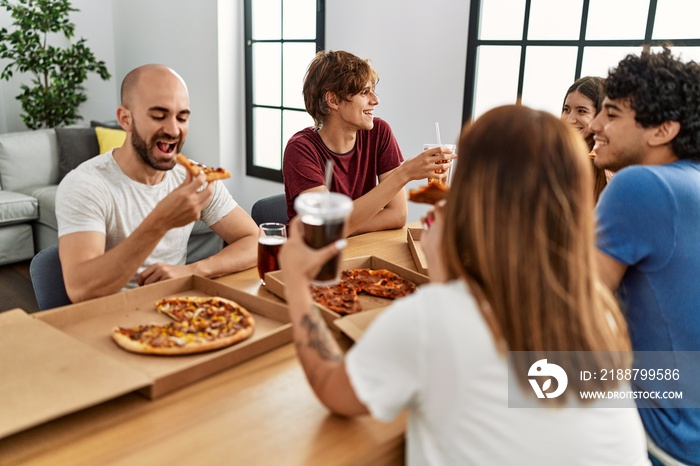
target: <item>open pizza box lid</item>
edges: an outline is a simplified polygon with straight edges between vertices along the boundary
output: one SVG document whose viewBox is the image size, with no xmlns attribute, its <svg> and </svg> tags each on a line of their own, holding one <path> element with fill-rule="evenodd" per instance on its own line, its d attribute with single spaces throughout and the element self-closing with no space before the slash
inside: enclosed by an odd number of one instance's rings
<svg viewBox="0 0 700 466">
<path fill-rule="evenodd" d="M 418 228 L 407 228 L 407 242 L 418 272 L 425 275 L 428 275 L 428 265 L 421 241 L 422 229 Z"/>
<path fill-rule="evenodd" d="M 386 269 L 400 276 L 413 282 L 419 286 L 428 282 L 429 277 L 375 256 L 364 256 L 355 258 L 343 260 L 341 264 L 341 270 L 367 268 L 375 270 Z M 368 316 L 375 316 L 389 305 L 393 300 L 371 296 L 364 293 L 360 293 L 358 298 L 363 310 L 353 315 L 354 316 L 364 315 Z M 270 292 L 285 300 L 284 271 L 276 271 L 265 274 L 265 286 Z M 331 310 L 322 305 L 314 303 L 319 308 L 324 319 L 331 329 L 336 329 L 336 321 L 342 317 L 341 314 Z M 369 314 L 368 311 L 377 311 Z"/>
<path fill-rule="evenodd" d="M 255 296 L 202 277 L 188 276 L 165 281 L 105 297 L 30 315 L 19 310 L 0 313 L 0 327 L 7 326 L 0 341 L 0 367 L 3 379 L 0 391 L 3 406 L 0 410 L 0 438 L 49 420 L 99 403 L 136 390 L 144 396 L 153 399 L 263 353 L 291 341 L 292 335 L 288 312 L 285 305 Z M 111 338 L 111 330 L 117 326 L 126 327 L 152 323 L 168 323 L 170 318 L 155 311 L 155 301 L 168 296 L 219 296 L 236 301 L 253 315 L 257 325 L 251 337 L 230 347 L 204 353 L 179 356 L 161 356 L 130 353 L 117 346 Z"/>
<path fill-rule="evenodd" d="M 73 337 L 19 309 L 0 313 L 0 369 L 2 380 L 0 384 L 0 438 L 4 437 L 71 412 L 80 410 L 150 385 L 151 380 L 148 375 L 124 365 L 97 350 L 85 345 Z"/>
</svg>

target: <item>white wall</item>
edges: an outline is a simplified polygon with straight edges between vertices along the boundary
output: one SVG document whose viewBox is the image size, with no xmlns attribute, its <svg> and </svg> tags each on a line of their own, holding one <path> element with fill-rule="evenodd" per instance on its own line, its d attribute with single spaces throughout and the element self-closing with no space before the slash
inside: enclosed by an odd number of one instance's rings
<svg viewBox="0 0 700 466">
<path fill-rule="evenodd" d="M 326 0 L 326 49 L 346 50 L 364 58 L 369 58 L 381 78 L 377 90 L 381 101 L 374 113 L 390 123 L 405 158 L 410 158 L 421 152 L 423 143 L 435 142 L 435 121 L 440 123 L 441 142 L 456 143 L 461 127 L 469 5 L 469 1 L 443 0 Z M 428 208 L 409 202 L 409 221 L 417 220 Z M 409 189 L 422 183 L 411 182 Z"/>
<path fill-rule="evenodd" d="M 149 63 L 159 63 L 171 67 L 181 75 L 187 84 L 190 95 L 191 116 L 189 133 L 182 152 L 205 164 L 214 165 L 219 163 L 219 121 L 217 21 L 217 0 L 117 0 L 112 2 L 113 14 L 115 59 L 117 64 L 115 75 L 119 83 L 132 68 Z"/>
<path fill-rule="evenodd" d="M 113 78 L 108 84 L 93 76 L 87 83 L 89 101 L 81 108 L 84 119 L 114 119 L 119 99 L 118 88 L 124 75 L 136 66 L 146 63 L 163 63 L 177 70 L 189 85 L 192 113 L 189 135 L 183 151 L 202 163 L 230 167 L 234 176 L 225 183 L 236 199 L 248 212 L 257 199 L 284 191 L 281 184 L 245 176 L 245 115 L 243 1 L 237 0 L 73 0 L 73 4 L 82 11 L 71 16 L 77 27 L 77 35 L 85 37 L 98 58 L 106 61 Z M 406 159 L 418 155 L 423 143 L 435 141 L 434 121 L 440 122 L 442 142 L 455 142 L 460 131 L 464 80 L 469 2 L 452 0 L 326 0 L 326 49 L 346 50 L 371 60 L 380 75 L 378 90 L 381 102 L 375 113 L 390 122 Z M 19 115 L 19 105 L 14 99 L 20 84 L 14 80 L 10 83 L 0 82 L 0 132 L 24 130 Z M 417 220 L 425 210 L 424 206 L 409 204 L 409 221 Z M 0 27 L 9 25 L 9 16 L 3 9 L 0 13 Z"/>
<path fill-rule="evenodd" d="M 96 73 L 90 73 L 84 85 L 88 99 L 80 108 L 79 112 L 84 119 L 77 124 L 88 126 L 91 119 L 99 120 L 114 119 L 114 111 L 117 98 L 115 91 L 115 63 L 112 19 L 112 0 L 73 0 L 71 5 L 81 11 L 71 13 L 70 19 L 76 26 L 74 41 L 81 37 L 86 38 L 88 46 L 93 52 L 98 60 L 104 61 L 112 77 L 109 81 L 103 81 Z M 21 92 L 19 85 L 30 82 L 31 76 L 14 73 L 14 77 L 7 81 L 0 81 L 0 133 L 27 130 L 20 117 L 21 107 L 15 97 Z M 5 27 L 12 31 L 12 17 L 3 8 L 0 12 L 0 27 Z M 66 46 L 68 42 L 61 36 L 51 36 L 50 43 L 57 46 Z M 9 60 L 0 60 L 0 67 L 4 68 Z"/>
<path fill-rule="evenodd" d="M 410 158 L 421 152 L 423 143 L 435 142 L 435 122 L 439 121 L 442 143 L 456 143 L 461 127 L 469 5 L 469 1 L 441 0 L 326 0 L 326 49 L 346 50 L 371 61 L 381 78 L 377 89 L 381 102 L 374 113 L 390 122 L 405 158 Z M 282 185 L 245 177 L 240 181 L 243 191 L 231 190 L 243 206 L 252 205 L 255 199 L 283 191 Z M 426 206 L 409 203 L 409 221 L 417 220 L 427 210 Z M 412 181 L 408 188 L 414 188 L 422 183 Z"/>
</svg>

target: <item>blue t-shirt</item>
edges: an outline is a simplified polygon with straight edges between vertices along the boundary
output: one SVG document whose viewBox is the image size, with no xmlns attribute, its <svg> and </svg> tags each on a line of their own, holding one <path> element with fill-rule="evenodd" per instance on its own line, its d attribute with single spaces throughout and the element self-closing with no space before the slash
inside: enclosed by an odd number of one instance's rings
<svg viewBox="0 0 700 466">
<path fill-rule="evenodd" d="M 619 287 L 618 296 L 627 319 L 634 351 L 700 351 L 700 163 L 686 160 L 669 164 L 650 166 L 630 166 L 618 172 L 603 192 L 596 209 L 598 249 L 628 267 Z M 659 447 L 679 460 L 695 464 L 700 463 L 700 409 L 654 409 L 640 409 L 640 414 L 648 434 Z M 682 380 L 678 389 L 692 391 L 700 390 L 698 386 L 685 385 Z"/>
</svg>

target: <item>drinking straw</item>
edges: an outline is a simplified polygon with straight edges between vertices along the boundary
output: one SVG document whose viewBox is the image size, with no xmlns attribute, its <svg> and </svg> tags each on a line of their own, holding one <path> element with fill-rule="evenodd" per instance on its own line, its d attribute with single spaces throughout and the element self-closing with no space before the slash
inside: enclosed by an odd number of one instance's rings
<svg viewBox="0 0 700 466">
<path fill-rule="evenodd" d="M 437 141 L 437 145 L 440 146 L 441 144 L 441 139 L 440 134 L 439 123 L 437 122 L 435 122 L 435 128 Z"/>
<path fill-rule="evenodd" d="M 323 204 L 325 209 L 329 209 L 331 204 L 330 198 L 332 177 L 333 173 L 333 167 L 334 163 L 332 159 L 328 159 L 326 163 L 325 169 L 324 180 L 324 185 L 326 188 L 326 193 L 323 197 Z"/>
<path fill-rule="evenodd" d="M 328 159 L 325 166 L 324 187 L 325 185 L 327 191 L 330 192 L 331 190 L 331 186 L 333 171 L 333 167 L 334 163 L 332 159 Z"/>
</svg>

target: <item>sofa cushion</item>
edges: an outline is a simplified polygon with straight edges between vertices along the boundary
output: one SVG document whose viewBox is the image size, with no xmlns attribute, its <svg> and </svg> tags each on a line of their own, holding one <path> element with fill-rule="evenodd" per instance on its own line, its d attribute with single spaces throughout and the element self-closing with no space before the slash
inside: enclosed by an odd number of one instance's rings
<svg viewBox="0 0 700 466">
<path fill-rule="evenodd" d="M 10 191 L 19 191 L 23 188 L 33 186 L 44 186 L 58 183 L 58 149 L 54 129 L 37 130 L 0 134 L 0 182 L 3 189 Z"/>
<path fill-rule="evenodd" d="M 59 182 L 69 172 L 85 161 L 95 156 L 100 154 L 100 150 L 94 128 L 72 127 L 55 129 L 58 148 L 59 174 Z"/>
<path fill-rule="evenodd" d="M 102 127 L 95 127 L 94 129 L 97 137 L 100 153 L 103 154 L 111 150 L 122 146 L 126 137 L 126 131 Z"/>
<path fill-rule="evenodd" d="M 37 199 L 24 194 L 8 191 L 0 190 L 0 226 L 2 226 L 19 223 L 28 222 L 38 218 L 39 212 Z"/>
</svg>

